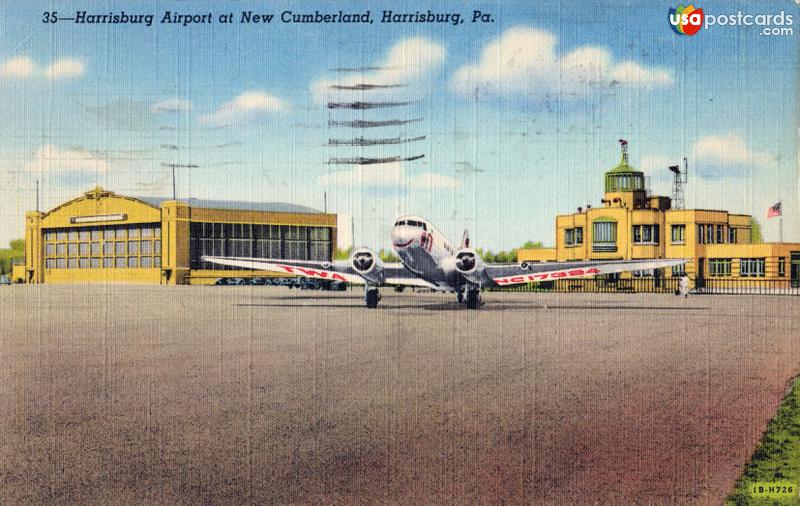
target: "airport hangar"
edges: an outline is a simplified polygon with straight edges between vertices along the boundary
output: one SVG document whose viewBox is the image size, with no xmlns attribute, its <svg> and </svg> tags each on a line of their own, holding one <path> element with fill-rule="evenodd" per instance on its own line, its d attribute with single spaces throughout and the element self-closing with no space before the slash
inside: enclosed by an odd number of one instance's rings
<svg viewBox="0 0 800 506">
<path fill-rule="evenodd" d="M 654 283 L 636 285 L 638 289 L 659 288 L 658 279 L 681 277 L 685 271 L 694 287 L 736 284 L 780 290 L 797 289 L 800 285 L 800 243 L 752 243 L 752 216 L 717 210 L 673 208 L 673 198 L 652 195 L 646 186 L 644 173 L 636 170 L 628 164 L 627 142 L 623 142 L 622 158 L 618 165 L 604 174 L 605 191 L 601 207 L 578 208 L 577 213 L 556 216 L 555 248 L 518 249 L 516 260 L 532 262 L 631 259 L 690 258 L 687 264 L 672 268 L 671 272 L 644 271 L 611 275 L 617 279 L 650 278 Z M 565 280 L 564 286 L 556 285 L 556 289 L 567 288 L 578 282 Z"/>
<path fill-rule="evenodd" d="M 215 201 L 192 199 L 182 200 L 154 197 L 131 197 L 116 194 L 98 187 L 47 212 L 27 212 L 25 226 L 25 259 L 23 276 L 26 283 L 105 283 L 168 284 L 211 284 L 224 277 L 267 277 L 274 273 L 213 266 L 199 260 L 202 255 L 321 260 L 331 260 L 336 248 L 337 216 L 294 204 Z"/>
</svg>

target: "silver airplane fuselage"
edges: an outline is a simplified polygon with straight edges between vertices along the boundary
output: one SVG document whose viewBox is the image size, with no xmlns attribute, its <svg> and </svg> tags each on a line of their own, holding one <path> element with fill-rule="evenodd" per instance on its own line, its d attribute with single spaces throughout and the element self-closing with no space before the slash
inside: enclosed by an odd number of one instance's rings
<svg viewBox="0 0 800 506">
<path fill-rule="evenodd" d="M 416 216 L 404 216 L 396 219 L 391 236 L 394 250 L 406 268 L 421 278 L 447 290 L 455 290 L 463 282 L 455 266 L 455 257 L 456 251 L 443 234 L 428 221 Z"/>
</svg>

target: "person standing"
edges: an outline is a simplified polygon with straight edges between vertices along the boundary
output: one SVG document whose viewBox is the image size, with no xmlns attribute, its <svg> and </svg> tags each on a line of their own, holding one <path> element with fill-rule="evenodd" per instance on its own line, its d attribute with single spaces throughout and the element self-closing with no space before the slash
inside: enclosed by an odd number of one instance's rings
<svg viewBox="0 0 800 506">
<path fill-rule="evenodd" d="M 679 282 L 679 291 L 680 295 L 684 296 L 684 298 L 688 298 L 689 288 L 689 280 L 688 276 L 684 273 Z"/>
</svg>

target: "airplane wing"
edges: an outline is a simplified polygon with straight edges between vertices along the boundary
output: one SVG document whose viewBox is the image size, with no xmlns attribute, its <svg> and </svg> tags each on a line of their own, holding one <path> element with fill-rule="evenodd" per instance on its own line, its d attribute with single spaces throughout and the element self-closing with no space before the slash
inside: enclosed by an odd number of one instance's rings
<svg viewBox="0 0 800 506">
<path fill-rule="evenodd" d="M 354 284 L 366 284 L 365 280 L 352 266 L 349 260 L 329 261 L 315 261 L 227 257 L 202 256 L 201 261 L 247 269 L 261 270 L 318 279 L 323 279 L 348 282 Z M 391 285 L 416 286 L 439 289 L 436 285 L 418 277 L 399 263 L 389 263 L 383 265 L 384 283 Z"/>
<path fill-rule="evenodd" d="M 523 263 L 517 264 L 486 264 L 486 272 L 489 278 L 498 286 L 505 286 L 532 282 L 551 281 L 559 279 L 574 278 L 631 271 L 657 269 L 665 268 L 686 263 L 689 259 L 669 259 L 647 260 L 634 260 L 596 261 Z"/>
</svg>

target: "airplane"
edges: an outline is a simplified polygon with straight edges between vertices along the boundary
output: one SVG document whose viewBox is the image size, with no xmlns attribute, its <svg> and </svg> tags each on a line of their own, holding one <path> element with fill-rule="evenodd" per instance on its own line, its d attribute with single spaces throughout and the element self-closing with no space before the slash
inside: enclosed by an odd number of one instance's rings
<svg viewBox="0 0 800 506">
<path fill-rule="evenodd" d="M 367 308 L 376 308 L 380 299 L 379 285 L 423 287 L 442 292 L 455 292 L 459 303 L 465 303 L 468 309 L 478 309 L 481 305 L 481 289 L 485 288 L 634 271 L 665 268 L 686 263 L 686 259 L 629 260 L 554 262 L 529 262 L 498 264 L 484 263 L 477 251 L 470 247 L 469 234 L 465 229 L 459 249 L 454 248 L 444 235 L 430 222 L 417 216 L 403 216 L 396 219 L 391 234 L 393 249 L 402 261 L 398 263 L 385 263 L 369 248 L 360 248 L 354 251 L 348 260 L 322 261 L 202 256 L 201 260 L 215 264 L 275 272 L 319 279 L 336 280 L 365 286 L 364 300 Z"/>
</svg>

